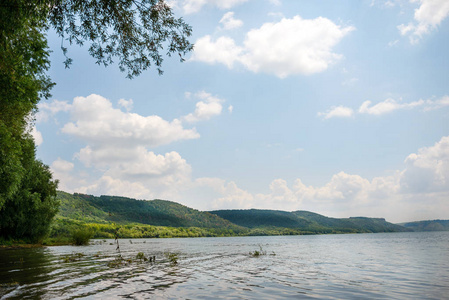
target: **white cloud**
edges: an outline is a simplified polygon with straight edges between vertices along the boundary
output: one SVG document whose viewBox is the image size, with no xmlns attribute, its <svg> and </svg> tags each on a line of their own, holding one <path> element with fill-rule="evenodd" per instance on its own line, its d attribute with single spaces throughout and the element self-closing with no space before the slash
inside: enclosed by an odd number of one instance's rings
<svg viewBox="0 0 449 300">
<path fill-rule="evenodd" d="M 382 5 L 386 8 L 391 8 L 395 6 L 396 4 L 394 2 L 390 1 L 387 1 Z"/>
<path fill-rule="evenodd" d="M 41 145 L 43 142 L 43 138 L 41 132 L 37 130 L 36 126 L 33 126 L 31 129 L 30 133 L 33 138 L 36 145 L 37 146 Z"/>
<path fill-rule="evenodd" d="M 52 170 L 59 172 L 69 172 L 74 168 L 74 164 L 65 160 L 58 158 L 57 160 L 53 162 L 51 166 Z"/>
<path fill-rule="evenodd" d="M 220 63 L 225 65 L 229 68 L 233 68 L 234 63 L 239 60 L 242 51 L 241 47 L 236 46 L 234 40 L 228 37 L 222 37 L 218 38 L 215 42 L 212 41 L 210 36 L 206 35 L 195 42 L 195 46 L 193 56 L 192 54 L 191 60 L 196 61 L 201 61 L 206 63 L 213 64 Z"/>
<path fill-rule="evenodd" d="M 204 91 L 196 93 L 186 93 L 186 97 L 192 97 L 202 100 L 197 103 L 194 112 L 171 122 L 164 120 L 158 116 L 144 116 L 114 108 L 112 104 L 108 99 L 94 94 L 87 97 L 76 97 L 70 107 L 70 116 L 72 121 L 65 124 L 62 129 L 62 133 L 77 137 L 87 144 L 74 155 L 75 162 L 80 162 L 89 170 L 89 174 L 77 174 L 73 164 L 59 159 L 52 164 L 52 169 L 56 176 L 61 179 L 61 188 L 70 192 L 81 192 L 99 194 L 124 195 L 135 197 L 177 199 L 180 195 L 180 191 L 191 182 L 191 166 L 175 150 L 164 154 L 157 154 L 147 148 L 171 143 L 176 141 L 200 137 L 194 129 L 184 129 L 182 122 L 195 122 L 208 119 L 222 112 L 222 100 Z M 121 106 L 131 110 L 132 101 L 122 99 L 117 103 Z"/>
<path fill-rule="evenodd" d="M 277 75 L 280 79 L 291 75 L 300 74 L 306 75 L 321 72 L 327 69 L 329 65 L 339 60 L 343 56 L 332 52 L 332 48 L 339 43 L 342 38 L 355 28 L 351 26 L 342 27 L 337 25 L 330 20 L 322 17 L 314 19 L 302 19 L 299 15 L 290 19 L 283 19 L 276 23 L 265 23 L 258 29 L 254 29 L 247 33 L 244 43 L 244 47 L 240 47 L 235 44 L 234 40 L 228 37 L 220 37 L 214 43 L 209 36 L 202 37 L 196 41 L 192 60 L 200 61 L 212 64 L 219 63 L 225 64 L 228 68 L 232 68 L 235 62 L 239 62 L 254 73 L 263 72 Z"/>
<path fill-rule="evenodd" d="M 148 199 L 148 197 L 152 195 L 150 190 L 141 183 L 137 182 L 132 182 L 124 180 L 116 179 L 109 176 L 104 176 L 95 182 L 89 185 L 77 189 L 78 192 L 89 194 L 121 196 L 137 198 L 138 199 Z"/>
<path fill-rule="evenodd" d="M 170 122 L 167 121 L 158 116 L 142 116 L 134 113 L 124 112 L 119 109 L 113 108 L 111 102 L 107 99 L 98 95 L 93 94 L 87 97 L 75 97 L 70 111 L 71 117 L 74 122 L 70 122 L 64 125 L 62 132 L 68 134 L 73 135 L 93 145 L 106 144 L 118 146 L 125 144 L 129 146 L 138 145 L 154 147 L 182 140 L 199 138 L 199 134 L 193 129 L 184 129 L 180 121 L 176 119 Z"/>
<path fill-rule="evenodd" d="M 327 111 L 323 113 L 324 112 L 320 112 L 319 111 L 318 116 L 322 116 L 324 119 L 328 119 L 336 117 L 341 118 L 347 118 L 353 116 L 353 109 L 352 109 L 348 107 L 340 106 L 336 106 L 338 107 L 333 107 Z"/>
<path fill-rule="evenodd" d="M 225 30 L 229 30 L 237 28 L 242 26 L 243 25 L 243 21 L 234 18 L 234 12 L 227 12 L 221 19 L 219 22 L 220 23 L 223 25 L 223 29 Z"/>
<path fill-rule="evenodd" d="M 228 109 L 229 113 L 232 113 L 233 111 L 233 106 L 231 105 L 229 105 Z"/>
<path fill-rule="evenodd" d="M 196 108 L 194 112 L 182 117 L 182 120 L 187 122 L 192 123 L 204 120 L 207 120 L 214 116 L 221 114 L 222 110 L 222 105 L 221 103 L 225 101 L 220 99 L 204 91 L 194 94 L 195 97 L 205 101 L 200 101 L 196 103 Z"/>
<path fill-rule="evenodd" d="M 213 179 L 202 180 L 202 186 L 210 186 L 220 193 L 214 200 L 214 208 L 278 208 L 289 211 L 300 210 L 308 210 L 335 217 L 363 216 L 380 217 L 386 217 L 388 221 L 399 222 L 432 218 L 445 218 L 449 212 L 449 136 L 446 136 L 432 146 L 419 149 L 418 154 L 410 154 L 405 161 L 405 168 L 388 176 L 376 177 L 370 180 L 357 175 L 340 172 L 332 176 L 329 182 L 321 186 L 306 186 L 301 179 L 296 179 L 294 183 L 290 186 L 285 179 L 275 179 L 269 184 L 269 193 L 259 193 L 254 195 L 240 188 L 233 182 L 228 183 L 223 180 Z"/>
<path fill-rule="evenodd" d="M 58 157 L 58 159 L 51 164 L 50 167 L 54 178 L 59 180 L 58 189 L 71 193 L 80 191 L 80 189 L 83 185 L 88 184 L 84 177 L 79 174 L 74 175 L 75 164 L 71 162 L 62 159 Z"/>
<path fill-rule="evenodd" d="M 436 100 L 431 100 L 429 99 L 425 101 L 425 104 L 424 111 L 427 111 L 439 109 L 444 107 L 449 106 L 449 96 L 446 95 Z"/>
<path fill-rule="evenodd" d="M 421 100 L 413 102 L 407 103 L 402 103 L 398 102 L 393 99 L 387 99 L 372 106 L 371 105 L 372 101 L 367 101 L 363 102 L 359 109 L 359 113 L 362 113 L 374 115 L 380 115 L 390 113 L 396 110 L 403 109 L 410 109 L 424 105 L 425 101 Z"/>
<path fill-rule="evenodd" d="M 44 122 L 48 121 L 49 117 L 54 115 L 60 112 L 66 112 L 70 110 L 71 109 L 71 105 L 66 102 L 68 101 L 60 101 L 55 99 L 50 102 L 45 101 L 41 101 L 38 106 L 38 111 L 36 115 L 36 122 Z"/>
<path fill-rule="evenodd" d="M 194 195 L 198 195 L 205 191 L 203 190 L 211 189 L 211 191 L 205 196 L 212 201 L 206 205 L 207 209 L 219 209 L 246 208 L 251 208 L 254 204 L 254 198 L 252 194 L 244 190 L 239 188 L 235 182 L 227 182 L 224 180 L 217 178 L 199 178 L 195 180 L 194 185 L 195 191 Z"/>
<path fill-rule="evenodd" d="M 132 110 L 133 106 L 133 100 L 131 99 L 129 100 L 121 99 L 118 101 L 118 105 L 124 108 L 125 108 L 126 111 L 128 111 Z"/>
<path fill-rule="evenodd" d="M 420 4 L 419 8 L 415 9 L 414 18 L 414 22 L 410 22 L 409 24 L 402 24 L 398 26 L 398 30 L 400 31 L 401 35 L 409 35 L 410 41 L 412 43 L 417 43 L 421 39 L 423 35 L 428 34 L 433 30 L 437 28 L 449 14 L 449 1 L 445 0 L 410 0 L 411 3 L 419 2 Z"/>
<path fill-rule="evenodd" d="M 281 78 L 296 74 L 311 74 L 320 72 L 326 70 L 330 64 L 343 57 L 332 52 L 332 48 L 348 33 L 354 29 L 350 26 L 342 28 L 328 19 L 321 17 L 314 19 L 303 19 L 298 16 L 296 16 L 291 19 L 283 19 L 277 23 L 265 23 L 261 28 L 252 30 L 247 35 L 244 43 L 245 47 L 245 54 L 241 58 L 242 63 L 250 70 L 256 72 L 261 72 L 272 73 Z"/>
<path fill-rule="evenodd" d="M 234 183 L 215 178 L 205 178 L 197 180 L 201 187 L 211 187 L 217 194 L 207 196 L 213 198 L 213 208 L 278 208 L 291 211 L 298 210 L 308 210 L 335 217 L 363 216 L 380 217 L 386 217 L 388 221 L 397 222 L 439 217 L 444 218 L 449 212 L 449 136 L 443 138 L 433 146 L 419 149 L 418 154 L 412 154 L 407 157 L 404 169 L 393 172 L 392 175 L 377 177 L 369 180 L 358 175 L 340 172 L 332 176 L 329 182 L 321 186 L 306 186 L 301 179 L 296 179 L 292 185 L 288 184 L 286 180 L 280 178 L 272 181 L 269 186 L 269 192 L 253 194 L 240 188 Z"/>
<path fill-rule="evenodd" d="M 406 169 L 401 174 L 400 182 L 402 190 L 409 192 L 418 193 L 444 191 L 449 191 L 449 136 L 444 137 L 433 146 L 419 149 L 417 154 L 413 153 L 408 156 L 405 161 Z"/>
<path fill-rule="evenodd" d="M 186 162 L 178 153 L 173 151 L 162 155 L 157 155 L 153 152 L 149 151 L 142 147 L 132 148 L 118 148 L 106 146 L 98 148 L 92 148 L 88 146 L 82 149 L 76 156 L 85 166 L 90 167 L 92 166 L 100 170 L 106 170 L 104 174 L 117 178 L 124 179 L 145 180 L 157 178 L 170 177 L 170 184 L 188 177 L 191 171 L 191 167 Z"/>
<path fill-rule="evenodd" d="M 449 198 L 449 136 L 444 137 L 432 146 L 419 149 L 417 153 L 410 154 L 405 160 L 404 169 L 395 171 L 392 175 L 376 177 L 371 180 L 355 174 L 349 174 L 342 171 L 332 176 L 328 182 L 318 186 L 305 185 L 299 177 L 291 185 L 284 178 L 278 178 L 270 182 L 267 193 L 255 193 L 238 186 L 237 182 L 214 178 L 192 178 L 192 168 L 178 152 L 173 151 L 163 154 L 158 154 L 147 149 L 148 145 L 147 138 L 143 135 L 143 142 L 136 142 L 139 131 L 129 125 L 130 120 L 134 120 L 134 127 L 146 127 L 145 117 L 115 109 L 108 100 L 96 95 L 92 95 L 86 98 L 76 98 L 70 108 L 72 122 L 77 130 L 89 130 L 93 124 L 103 128 L 106 138 L 94 140 L 98 133 L 87 133 L 80 135 L 77 131 L 64 133 L 79 136 L 87 145 L 78 151 L 72 163 L 59 158 L 51 164 L 51 168 L 56 178 L 61 180 L 60 188 L 65 191 L 98 194 L 119 195 L 144 199 L 158 198 L 177 201 L 198 209 L 247 208 L 278 208 L 284 210 L 308 210 L 336 217 L 345 217 L 358 215 L 386 217 L 390 221 L 406 221 L 427 216 L 441 217 L 449 213 L 447 202 Z M 421 100 L 419 107 L 427 107 L 434 108 L 449 104 L 449 98 L 445 96 L 435 100 Z M 204 103 L 221 103 L 221 100 L 204 91 L 198 93 L 185 95 L 199 99 Z M 196 120 L 204 119 L 216 114 L 207 109 L 203 111 L 199 109 L 189 115 Z M 83 163 L 88 172 L 82 174 L 75 165 Z M 379 106 L 374 111 L 389 112 Z M 81 124 L 80 121 L 88 122 L 89 117 L 92 123 Z M 366 105 L 368 111 L 376 106 Z M 406 107 L 418 105 L 407 103 Z M 183 129 L 179 120 L 178 125 Z M 170 125 L 171 123 L 160 119 Z"/>
<path fill-rule="evenodd" d="M 397 45 L 398 45 L 399 41 L 400 40 L 393 40 L 395 41 L 390 41 L 388 44 L 389 47 L 393 47 Z"/>
<path fill-rule="evenodd" d="M 249 0 L 182 0 L 180 5 L 185 13 L 187 14 L 191 14 L 199 12 L 205 5 L 210 5 L 218 7 L 220 9 L 229 9 L 236 6 L 248 1 Z"/>
<path fill-rule="evenodd" d="M 430 99 L 425 100 L 421 99 L 417 101 L 409 102 L 396 101 L 396 100 L 389 98 L 381 102 L 372 105 L 372 102 L 368 100 L 363 102 L 359 108 L 357 113 L 362 114 L 376 115 L 378 116 L 394 112 L 394 111 L 399 110 L 421 108 L 424 112 L 443 108 L 449 106 L 449 96 L 446 95 L 436 100 Z M 340 106 L 330 108 L 327 112 L 319 112 L 317 116 L 322 116 L 325 120 L 333 117 L 351 117 L 354 112 L 352 108 Z"/>
</svg>

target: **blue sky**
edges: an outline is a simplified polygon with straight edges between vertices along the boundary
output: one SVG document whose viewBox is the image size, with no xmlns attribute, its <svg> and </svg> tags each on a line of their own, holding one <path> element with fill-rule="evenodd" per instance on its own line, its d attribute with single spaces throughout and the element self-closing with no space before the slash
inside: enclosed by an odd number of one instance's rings
<svg viewBox="0 0 449 300">
<path fill-rule="evenodd" d="M 176 14 L 192 26 L 195 49 L 182 64 L 174 57 L 164 59 L 162 77 L 153 69 L 132 80 L 126 79 L 116 65 L 105 67 L 97 66 L 84 47 L 71 46 L 68 51 L 74 62 L 70 69 L 64 69 L 60 38 L 50 31 L 49 43 L 52 50 L 50 75 L 57 84 L 50 99 L 40 103 L 34 131 L 38 157 L 51 167 L 61 190 L 98 195 L 118 195 L 144 199 L 167 199 L 201 210 L 236 208 L 263 208 L 285 210 L 308 210 L 334 217 L 364 216 L 383 217 L 392 222 L 442 218 L 449 219 L 449 3 L 445 0 L 391 1 L 179 0 L 170 2 Z"/>
</svg>

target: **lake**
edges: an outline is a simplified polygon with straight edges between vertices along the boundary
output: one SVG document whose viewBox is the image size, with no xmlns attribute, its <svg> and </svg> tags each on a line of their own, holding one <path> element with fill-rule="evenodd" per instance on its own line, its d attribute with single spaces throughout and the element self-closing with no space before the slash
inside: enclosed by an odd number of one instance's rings
<svg viewBox="0 0 449 300">
<path fill-rule="evenodd" d="M 352 234 L 342 235 L 247 237 L 164 239 L 119 239 L 121 257 L 134 261 L 114 265 L 118 254 L 113 240 L 94 240 L 92 246 L 60 246 L 32 249 L 0 249 L 0 299 L 68 299 L 79 298 L 84 299 L 266 299 L 364 299 L 449 299 L 449 232 Z M 148 258 L 155 256 L 155 262 L 141 261 L 135 258 L 140 251 Z M 261 256 L 254 255 L 257 250 Z"/>
</svg>

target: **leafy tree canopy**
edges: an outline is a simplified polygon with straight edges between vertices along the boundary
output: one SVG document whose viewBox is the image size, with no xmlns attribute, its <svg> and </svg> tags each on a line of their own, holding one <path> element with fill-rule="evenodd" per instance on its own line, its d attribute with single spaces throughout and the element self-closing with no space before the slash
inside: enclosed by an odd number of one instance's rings
<svg viewBox="0 0 449 300">
<path fill-rule="evenodd" d="M 161 0 L 51 0 L 52 8 L 48 16 L 49 26 L 53 27 L 60 36 L 71 44 L 74 43 L 82 45 L 86 42 L 90 43 L 89 52 L 96 60 L 97 64 L 110 65 L 116 57 L 121 71 L 126 71 L 129 78 L 136 76 L 154 64 L 161 75 L 163 71 L 161 67 L 163 59 L 161 53 L 165 47 L 165 54 L 169 56 L 177 52 L 183 62 L 185 54 L 193 49 L 193 45 L 187 40 L 193 29 L 180 18 L 174 17 L 172 10 L 167 3 Z M 65 62 L 67 67 L 72 61 L 69 57 Z M 66 46 L 61 46 L 65 54 L 67 50 Z"/>
</svg>

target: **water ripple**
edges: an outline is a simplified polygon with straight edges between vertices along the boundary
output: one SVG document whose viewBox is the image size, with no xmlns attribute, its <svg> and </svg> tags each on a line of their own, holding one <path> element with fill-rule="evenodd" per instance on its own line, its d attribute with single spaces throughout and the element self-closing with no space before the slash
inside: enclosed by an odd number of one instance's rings
<svg viewBox="0 0 449 300">
<path fill-rule="evenodd" d="M 347 298 L 405 299 L 415 298 L 442 299 L 449 295 L 449 262 L 446 257 L 449 252 L 449 233 L 402 233 L 398 234 L 378 234 L 278 237 L 213 238 L 183 239 L 120 241 L 122 258 L 129 261 L 111 268 L 118 255 L 110 241 L 98 241 L 93 245 L 85 247 L 62 246 L 39 249 L 0 250 L 0 299 L 76 299 L 208 299 L 212 298 L 245 299 L 302 298 L 338 299 Z M 156 256 L 156 262 L 141 262 L 135 258 L 140 251 L 148 257 Z M 268 253 L 254 258 L 248 253 L 261 248 Z M 167 257 L 166 253 L 176 253 L 177 264 Z"/>
</svg>

